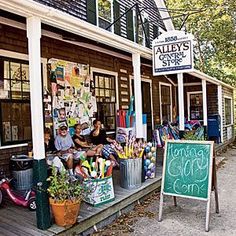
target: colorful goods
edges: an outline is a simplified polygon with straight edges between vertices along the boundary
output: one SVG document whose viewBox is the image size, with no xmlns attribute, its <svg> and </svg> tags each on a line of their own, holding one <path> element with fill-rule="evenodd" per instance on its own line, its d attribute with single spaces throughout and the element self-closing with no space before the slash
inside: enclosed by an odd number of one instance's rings
<svg viewBox="0 0 236 236">
<path fill-rule="evenodd" d="M 135 137 L 128 138 L 128 136 L 126 139 L 125 146 L 123 147 L 119 144 L 118 143 L 114 144 L 112 144 L 112 146 L 117 153 L 120 159 L 129 159 L 142 158 L 146 144 L 140 141 L 137 142 Z"/>
<path fill-rule="evenodd" d="M 156 148 L 154 143 L 148 143 L 145 149 L 145 153 L 144 157 L 143 166 L 145 179 L 151 179 L 155 177 L 156 169 Z"/>
<path fill-rule="evenodd" d="M 75 169 L 75 174 L 85 180 L 90 179 L 102 179 L 106 177 L 110 177 L 112 174 L 113 166 L 110 160 L 106 160 L 102 158 L 97 158 L 94 162 L 92 157 L 90 160 L 91 161 L 86 160 L 82 161 L 82 163 L 81 165 L 77 165 Z"/>
</svg>

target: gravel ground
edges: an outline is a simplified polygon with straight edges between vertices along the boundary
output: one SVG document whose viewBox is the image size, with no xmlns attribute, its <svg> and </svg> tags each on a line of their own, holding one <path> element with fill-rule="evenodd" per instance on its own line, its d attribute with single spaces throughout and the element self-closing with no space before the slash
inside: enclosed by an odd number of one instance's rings
<svg viewBox="0 0 236 236">
<path fill-rule="evenodd" d="M 104 229 L 93 235 L 106 236 L 110 235 L 123 236 L 129 235 L 134 236 L 148 235 L 149 236 L 155 235 L 162 236 L 224 236 L 236 236 L 236 155 L 236 149 L 231 149 L 223 155 L 225 158 L 217 172 L 219 197 L 220 214 L 215 213 L 214 193 L 212 197 L 210 223 L 210 230 L 207 234 L 205 228 L 206 202 L 195 200 L 181 198 L 177 198 L 178 207 L 174 207 L 172 197 L 165 196 L 164 199 L 162 222 L 158 222 L 159 196 L 159 193 L 155 193 L 143 202 L 135 207 L 134 211 L 122 216 L 115 222 Z"/>
</svg>

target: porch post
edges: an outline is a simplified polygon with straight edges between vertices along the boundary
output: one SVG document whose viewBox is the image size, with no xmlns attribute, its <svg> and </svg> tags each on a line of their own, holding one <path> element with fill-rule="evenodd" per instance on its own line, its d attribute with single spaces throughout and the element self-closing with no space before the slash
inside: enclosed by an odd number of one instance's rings
<svg viewBox="0 0 236 236">
<path fill-rule="evenodd" d="M 28 42 L 29 64 L 30 90 L 31 115 L 32 137 L 33 143 L 34 165 L 34 186 L 41 182 L 41 190 L 37 189 L 36 194 L 36 200 L 37 208 L 36 212 L 37 220 L 37 227 L 40 229 L 46 229 L 50 227 L 50 213 L 48 201 L 48 196 L 46 192 L 47 187 L 47 167 L 45 158 L 44 137 L 44 132 L 42 99 L 42 88 L 41 65 L 40 47 L 41 29 L 41 20 L 37 17 L 33 16 L 28 18 L 27 19 L 27 34 Z"/>
<path fill-rule="evenodd" d="M 206 80 L 202 79 L 202 86 L 203 102 L 203 122 L 205 137 L 207 134 L 207 97 L 206 84 Z"/>
<path fill-rule="evenodd" d="M 179 116 L 179 126 L 180 138 L 182 138 L 184 134 L 184 123 L 185 119 L 184 110 L 184 94 L 183 77 L 183 73 L 179 73 L 177 74 L 178 82 L 178 100 Z"/>
<path fill-rule="evenodd" d="M 217 93 L 218 97 L 218 113 L 220 116 L 220 140 L 222 144 L 223 142 L 223 112 L 222 97 L 222 85 L 218 85 L 217 88 L 218 88 L 217 91 L 218 95 Z"/>
<path fill-rule="evenodd" d="M 135 112 L 136 138 L 143 138 L 143 134 L 142 109 L 142 99 L 141 80 L 141 71 L 140 54 L 138 53 L 133 53 L 132 56 L 133 67 L 134 81 L 134 86 L 135 104 Z"/>
</svg>

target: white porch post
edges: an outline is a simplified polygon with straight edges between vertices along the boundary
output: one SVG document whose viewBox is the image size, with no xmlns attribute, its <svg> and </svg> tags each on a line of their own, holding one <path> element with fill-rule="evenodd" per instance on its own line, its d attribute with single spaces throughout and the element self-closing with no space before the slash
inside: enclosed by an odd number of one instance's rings
<svg viewBox="0 0 236 236">
<path fill-rule="evenodd" d="M 206 80 L 203 79 L 202 81 L 202 85 L 203 101 L 203 124 L 206 128 L 207 124 L 207 97 L 206 84 Z"/>
<path fill-rule="evenodd" d="M 141 70 L 140 55 L 139 53 L 135 53 L 133 54 L 132 55 L 133 68 L 134 76 L 134 87 L 135 105 L 135 110 L 136 128 L 136 138 L 143 138 L 143 133 L 142 114 L 142 99 L 141 80 Z"/>
<path fill-rule="evenodd" d="M 30 91 L 31 113 L 32 138 L 33 142 L 34 164 L 33 168 L 34 175 L 34 184 L 37 186 L 41 186 L 41 189 L 36 189 L 36 201 L 37 207 L 36 211 L 37 227 L 44 230 L 49 228 L 51 225 L 49 204 L 47 191 L 47 166 L 45 158 L 44 136 L 44 132 L 42 99 L 42 87 L 41 64 L 40 48 L 41 28 L 41 20 L 37 17 L 33 16 L 28 18 L 27 19 L 27 32 L 28 42 L 29 64 Z"/>
<path fill-rule="evenodd" d="M 32 137 L 33 141 L 33 147 L 34 159 L 39 160 L 45 158 L 44 139 L 43 111 L 42 104 L 43 99 L 42 96 L 42 87 L 41 64 L 40 48 L 41 28 L 41 20 L 37 17 L 28 17 L 27 20 L 27 33 L 28 41 L 29 63 L 30 90 L 31 112 Z"/>
<path fill-rule="evenodd" d="M 222 85 L 219 85 L 217 86 L 218 90 L 217 88 L 218 98 L 218 113 L 220 116 L 220 131 L 221 139 L 221 143 L 223 143 L 223 112 L 222 97 Z"/>
<path fill-rule="evenodd" d="M 183 77 L 183 73 L 179 73 L 177 74 L 178 82 L 178 100 L 179 116 L 179 128 L 181 133 L 183 134 L 184 130 L 184 119 L 185 121 L 184 112 L 184 94 Z"/>
</svg>

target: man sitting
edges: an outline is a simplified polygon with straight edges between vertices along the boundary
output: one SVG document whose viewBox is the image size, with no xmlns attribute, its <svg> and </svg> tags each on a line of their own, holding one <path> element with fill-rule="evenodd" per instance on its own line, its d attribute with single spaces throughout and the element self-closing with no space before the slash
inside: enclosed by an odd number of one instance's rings
<svg viewBox="0 0 236 236">
<path fill-rule="evenodd" d="M 55 146 L 61 158 L 66 162 L 68 170 L 69 173 L 73 180 L 74 175 L 73 170 L 73 159 L 78 160 L 81 158 L 86 158 L 86 152 L 84 151 L 76 151 L 74 148 L 74 143 L 68 131 L 68 127 L 63 123 L 59 126 L 58 134 L 55 139 Z"/>
</svg>

